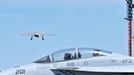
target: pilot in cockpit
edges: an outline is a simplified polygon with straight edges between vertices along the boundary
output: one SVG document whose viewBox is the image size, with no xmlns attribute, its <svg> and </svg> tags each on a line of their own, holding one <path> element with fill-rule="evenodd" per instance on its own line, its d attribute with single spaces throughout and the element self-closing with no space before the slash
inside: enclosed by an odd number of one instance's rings
<svg viewBox="0 0 134 75">
<path fill-rule="evenodd" d="M 64 58 L 64 60 L 68 60 L 72 59 L 72 54 L 70 53 L 65 53 Z"/>
<path fill-rule="evenodd" d="M 64 58 L 64 60 L 76 59 L 77 57 L 76 58 L 76 54 L 75 52 L 73 56 L 71 53 L 65 53 Z M 81 55 L 79 51 L 78 54 L 78 58 L 81 58 Z"/>
</svg>

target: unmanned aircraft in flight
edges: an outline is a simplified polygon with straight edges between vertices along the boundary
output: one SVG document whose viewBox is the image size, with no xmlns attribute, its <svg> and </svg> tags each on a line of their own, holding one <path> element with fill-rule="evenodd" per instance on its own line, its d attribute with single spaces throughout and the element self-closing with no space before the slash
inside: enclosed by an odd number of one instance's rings
<svg viewBox="0 0 134 75">
<path fill-rule="evenodd" d="M 37 38 L 41 37 L 42 40 L 44 40 L 44 36 L 49 35 L 47 36 L 52 36 L 56 34 L 52 34 L 41 32 L 30 32 L 32 33 L 20 34 L 23 35 L 27 35 L 31 37 L 30 40 L 33 40 L 33 37 Z"/>
<path fill-rule="evenodd" d="M 134 75 L 134 58 L 118 54 L 103 50 L 99 49 L 89 48 L 69 48 L 71 49 L 66 49 L 55 52 L 51 54 L 47 55 L 44 57 L 40 59 L 33 62 L 33 63 L 16 67 L 4 71 L 4 70 L 0 72 L 0 75 Z"/>
</svg>

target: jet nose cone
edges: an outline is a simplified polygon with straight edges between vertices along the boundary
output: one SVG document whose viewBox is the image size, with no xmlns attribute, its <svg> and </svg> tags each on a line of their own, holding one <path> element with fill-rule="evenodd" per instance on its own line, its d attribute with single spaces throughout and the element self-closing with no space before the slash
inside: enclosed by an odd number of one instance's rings
<svg viewBox="0 0 134 75">
<path fill-rule="evenodd" d="M 15 75 L 15 74 L 14 70 L 10 69 L 12 70 L 4 70 L 0 72 L 0 75 Z"/>
<path fill-rule="evenodd" d="M 0 72 L 0 75 L 13 75 L 7 72 Z"/>
<path fill-rule="evenodd" d="M 1 75 L 2 71 L 0 69 L 0 75 Z"/>
</svg>

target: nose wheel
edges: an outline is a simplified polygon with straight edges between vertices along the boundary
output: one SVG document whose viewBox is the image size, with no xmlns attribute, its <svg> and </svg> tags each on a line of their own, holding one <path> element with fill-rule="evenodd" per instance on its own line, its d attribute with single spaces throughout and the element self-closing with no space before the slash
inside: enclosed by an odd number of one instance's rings
<svg viewBox="0 0 134 75">
<path fill-rule="evenodd" d="M 30 40 L 34 39 L 33 38 L 33 37 L 32 35 Z"/>
<path fill-rule="evenodd" d="M 44 37 L 42 35 L 42 40 L 44 40 Z"/>
</svg>

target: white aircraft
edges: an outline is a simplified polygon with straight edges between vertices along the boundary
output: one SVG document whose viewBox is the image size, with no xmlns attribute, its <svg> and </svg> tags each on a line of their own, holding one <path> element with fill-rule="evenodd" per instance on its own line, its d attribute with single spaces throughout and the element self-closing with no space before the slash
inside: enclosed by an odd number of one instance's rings
<svg viewBox="0 0 134 75">
<path fill-rule="evenodd" d="M 50 34 L 42 32 L 30 32 L 32 33 L 20 34 L 23 35 L 27 35 L 31 37 L 31 40 L 33 40 L 33 37 L 37 38 L 41 37 L 42 39 L 43 40 L 44 40 L 44 36 L 49 35 L 47 36 L 52 36 L 56 34 Z"/>
<path fill-rule="evenodd" d="M 99 49 L 89 48 L 69 48 L 71 49 L 67 49 L 55 52 L 40 59 L 33 62 L 33 63 L 16 67 L 6 70 L 1 71 L 0 74 L 1 75 L 134 75 L 134 59 L 131 57 L 125 56 L 118 54 L 103 50 Z"/>
</svg>

